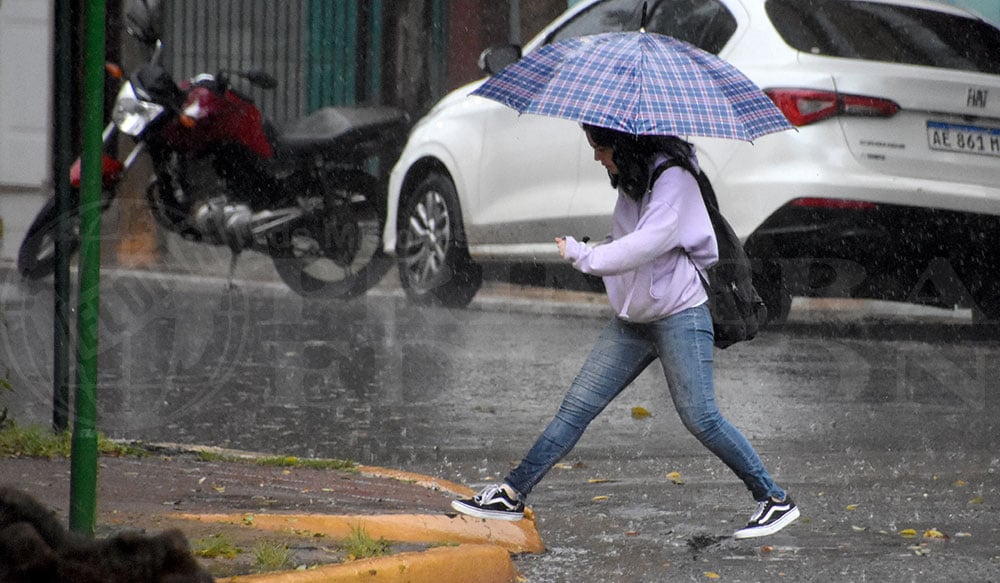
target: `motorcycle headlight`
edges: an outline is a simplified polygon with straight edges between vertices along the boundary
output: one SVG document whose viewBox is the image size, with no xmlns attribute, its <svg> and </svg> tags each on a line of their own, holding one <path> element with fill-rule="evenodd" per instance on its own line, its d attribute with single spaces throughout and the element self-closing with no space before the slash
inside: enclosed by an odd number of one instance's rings
<svg viewBox="0 0 1000 583">
<path fill-rule="evenodd" d="M 140 99 L 137 95 L 131 82 L 126 82 L 119 91 L 112 114 L 113 121 L 122 133 L 132 136 L 138 136 L 146 127 L 150 123 L 163 112 L 165 108 L 158 104 Z"/>
</svg>

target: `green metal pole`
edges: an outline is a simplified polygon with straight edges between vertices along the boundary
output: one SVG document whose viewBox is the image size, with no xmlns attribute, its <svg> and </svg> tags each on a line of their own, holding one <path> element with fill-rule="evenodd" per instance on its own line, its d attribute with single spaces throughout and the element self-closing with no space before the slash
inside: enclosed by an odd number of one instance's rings
<svg viewBox="0 0 1000 583">
<path fill-rule="evenodd" d="M 96 522 L 97 468 L 96 395 L 98 333 L 102 175 L 102 129 L 103 121 L 106 0 L 88 0 L 85 11 L 84 74 L 84 107 L 80 238 L 81 238 L 77 357 L 77 383 L 71 457 L 70 524 L 72 530 L 89 535 L 93 534 Z"/>
<path fill-rule="evenodd" d="M 53 401 L 52 431 L 59 433 L 67 430 L 69 410 L 69 328 L 69 303 L 70 299 L 69 254 L 66 219 L 71 203 L 69 178 L 72 144 L 72 100 L 70 96 L 75 95 L 72 70 L 74 53 L 73 48 L 73 13 L 71 0 L 55 0 L 55 22 L 53 87 L 54 101 L 54 123 L 52 157 L 52 178 L 56 203 L 58 222 L 55 245 L 54 300 Z"/>
</svg>

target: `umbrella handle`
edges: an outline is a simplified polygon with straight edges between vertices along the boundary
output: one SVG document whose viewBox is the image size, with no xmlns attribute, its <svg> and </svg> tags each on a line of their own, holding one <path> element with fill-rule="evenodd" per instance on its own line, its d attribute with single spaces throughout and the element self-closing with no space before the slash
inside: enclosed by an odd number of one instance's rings
<svg viewBox="0 0 1000 583">
<path fill-rule="evenodd" d="M 643 2 L 639 32 L 646 32 L 648 2 Z"/>
</svg>

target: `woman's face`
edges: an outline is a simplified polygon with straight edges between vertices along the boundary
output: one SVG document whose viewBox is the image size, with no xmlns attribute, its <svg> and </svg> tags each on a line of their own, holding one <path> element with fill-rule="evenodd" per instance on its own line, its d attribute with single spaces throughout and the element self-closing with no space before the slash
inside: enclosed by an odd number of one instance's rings
<svg viewBox="0 0 1000 583">
<path fill-rule="evenodd" d="M 610 146 L 601 146 L 596 144 L 591 137 L 589 132 L 585 132 L 587 137 L 588 142 L 594 150 L 594 159 L 599 162 L 613 175 L 618 174 L 618 169 L 613 160 L 614 149 Z"/>
</svg>

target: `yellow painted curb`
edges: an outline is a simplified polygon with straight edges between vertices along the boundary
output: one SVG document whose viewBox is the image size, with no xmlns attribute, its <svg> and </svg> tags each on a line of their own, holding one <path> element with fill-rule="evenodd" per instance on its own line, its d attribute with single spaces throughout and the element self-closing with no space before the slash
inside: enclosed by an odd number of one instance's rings
<svg viewBox="0 0 1000 583">
<path fill-rule="evenodd" d="M 461 545 L 457 547 L 439 547 L 423 552 L 403 553 L 389 557 L 363 560 L 342 564 L 324 566 L 314 569 L 218 579 L 219 583 L 340 583 L 369 581 L 383 583 L 465 583 L 469 581 L 480 583 L 512 583 L 518 580 L 518 574 L 508 553 L 501 548 L 491 545 Z"/>
<path fill-rule="evenodd" d="M 387 515 L 303 515 L 281 514 L 253 514 L 251 521 L 246 514 L 182 514 L 174 516 L 185 520 L 245 525 L 249 528 L 270 531 L 290 531 L 315 533 L 337 538 L 346 538 L 355 529 L 362 528 L 370 537 L 396 541 L 435 544 L 487 544 L 497 546 L 510 553 L 541 553 L 546 549 L 532 519 L 527 519 L 514 522 L 478 519 L 464 516 L 413 514 Z"/>
<path fill-rule="evenodd" d="M 366 476 L 387 478 L 412 483 L 434 491 L 445 491 L 461 497 L 472 497 L 476 492 L 468 487 L 456 483 L 411 472 L 380 467 L 362 465 L 357 467 L 358 472 Z"/>
</svg>

